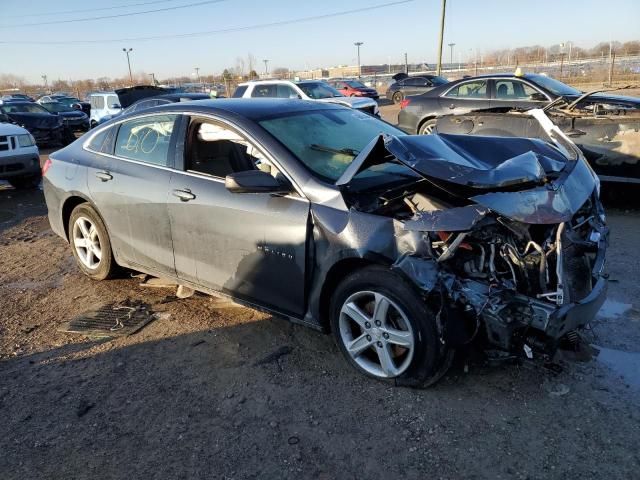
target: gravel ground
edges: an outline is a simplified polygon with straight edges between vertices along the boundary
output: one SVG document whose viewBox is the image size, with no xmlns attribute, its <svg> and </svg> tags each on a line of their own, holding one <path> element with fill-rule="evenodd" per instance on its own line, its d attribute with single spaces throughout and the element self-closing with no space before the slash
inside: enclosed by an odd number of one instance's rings
<svg viewBox="0 0 640 480">
<path fill-rule="evenodd" d="M 141 288 L 136 277 L 94 283 L 78 272 L 66 243 L 49 231 L 41 192 L 24 193 L 0 187 L 0 474 L 1 479 L 221 478 L 402 478 L 485 479 L 637 478 L 640 467 L 640 378 L 640 325 L 637 240 L 640 228 L 638 211 L 611 210 L 610 297 L 594 329 L 594 341 L 606 355 L 586 363 L 566 362 L 558 375 L 534 365 L 486 367 L 457 365 L 438 385 L 425 391 L 395 388 L 357 375 L 341 358 L 330 337 L 251 310 L 202 295 L 174 301 L 173 290 Z M 129 300 L 146 302 L 161 317 L 133 336 L 107 341 L 57 331 L 73 316 L 104 304 Z"/>
</svg>

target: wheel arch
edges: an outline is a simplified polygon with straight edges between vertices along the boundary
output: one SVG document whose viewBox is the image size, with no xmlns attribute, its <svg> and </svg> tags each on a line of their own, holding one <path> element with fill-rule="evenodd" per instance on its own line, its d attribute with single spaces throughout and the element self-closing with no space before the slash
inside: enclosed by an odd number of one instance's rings
<svg viewBox="0 0 640 480">
<path fill-rule="evenodd" d="M 74 209 L 78 206 L 84 203 L 88 203 L 96 212 L 104 222 L 104 220 L 98 211 L 93 203 L 87 198 L 80 194 L 77 193 L 72 195 L 65 199 L 61 210 L 62 224 L 66 240 L 69 241 L 69 223 L 71 215 Z"/>
<path fill-rule="evenodd" d="M 320 317 L 321 328 L 328 333 L 331 329 L 330 324 L 330 309 L 331 297 L 340 283 L 349 275 L 357 271 L 370 266 L 376 266 L 385 267 L 394 273 L 409 285 L 416 294 L 421 295 L 425 293 L 420 291 L 413 281 L 400 269 L 393 268 L 393 263 L 387 258 L 378 254 L 370 253 L 363 256 L 352 256 L 341 259 L 333 264 L 325 276 L 319 296 L 318 312 Z"/>
<path fill-rule="evenodd" d="M 439 117 L 438 116 L 434 114 L 428 114 L 420 120 L 416 128 L 416 134 L 418 134 L 423 125 L 427 122 L 431 120 L 435 120 Z"/>
</svg>

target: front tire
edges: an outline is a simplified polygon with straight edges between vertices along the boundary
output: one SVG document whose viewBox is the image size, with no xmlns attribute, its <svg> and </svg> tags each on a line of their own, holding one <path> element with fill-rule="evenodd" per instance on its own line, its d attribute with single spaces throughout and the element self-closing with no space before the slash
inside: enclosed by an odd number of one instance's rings
<svg viewBox="0 0 640 480">
<path fill-rule="evenodd" d="M 402 92 L 398 91 L 392 95 L 392 101 L 395 103 L 393 104 L 397 104 L 401 103 L 404 98 L 404 94 Z"/>
<path fill-rule="evenodd" d="M 73 254 L 80 269 L 87 276 L 95 280 L 104 280 L 110 277 L 115 273 L 117 266 L 112 253 L 110 241 L 106 228 L 101 218 L 91 206 L 85 203 L 78 206 L 72 211 L 69 222 L 69 240 Z"/>
<path fill-rule="evenodd" d="M 332 331 L 338 347 L 349 363 L 363 374 L 381 380 L 393 381 L 397 384 L 416 387 L 427 386 L 438 380 L 446 371 L 450 364 L 452 351 L 440 342 L 435 317 L 412 285 L 386 267 L 370 266 L 355 272 L 346 278 L 337 288 L 332 299 L 330 309 Z"/>
</svg>

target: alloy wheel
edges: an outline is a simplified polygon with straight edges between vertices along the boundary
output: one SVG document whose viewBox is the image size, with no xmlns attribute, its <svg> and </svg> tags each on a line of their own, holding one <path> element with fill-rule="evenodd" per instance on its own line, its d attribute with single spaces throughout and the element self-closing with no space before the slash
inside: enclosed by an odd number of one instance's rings
<svg viewBox="0 0 640 480">
<path fill-rule="evenodd" d="M 413 330 L 405 313 L 399 306 L 386 296 L 380 293 L 371 291 L 360 291 L 349 296 L 343 304 L 340 313 L 339 320 L 340 338 L 347 352 L 358 366 L 371 375 L 381 378 L 394 378 L 405 372 L 411 363 L 415 348 L 415 339 Z"/>
<path fill-rule="evenodd" d="M 92 221 L 86 217 L 82 216 L 77 218 L 73 226 L 72 238 L 74 247 L 79 259 L 86 268 L 94 270 L 99 267 L 102 256 L 102 249 L 99 235 L 96 227 Z"/>
</svg>

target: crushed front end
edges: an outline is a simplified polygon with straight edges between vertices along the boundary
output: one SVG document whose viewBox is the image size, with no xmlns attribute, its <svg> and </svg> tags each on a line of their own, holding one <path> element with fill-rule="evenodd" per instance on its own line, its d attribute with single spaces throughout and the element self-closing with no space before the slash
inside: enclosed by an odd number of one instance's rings
<svg viewBox="0 0 640 480">
<path fill-rule="evenodd" d="M 466 343 L 478 335 L 495 347 L 531 357 L 534 350 L 552 354 L 564 337 L 573 335 L 592 320 L 605 299 L 607 286 L 603 271 L 608 231 L 599 201 L 594 194 L 569 221 L 556 224 L 527 224 L 498 215 L 489 214 L 471 230 L 460 232 L 429 232 L 427 236 L 439 265 L 437 290 L 446 300 L 443 312 L 443 334 L 448 341 L 455 343 Z"/>
<path fill-rule="evenodd" d="M 425 180 L 400 193 L 394 192 L 375 202 L 375 214 L 393 217 L 397 222 L 396 234 L 399 255 L 393 266 L 421 290 L 426 302 L 437 311 L 441 341 L 455 347 L 477 340 L 486 342 L 489 347 L 532 358 L 535 352 L 553 354 L 564 339 L 571 339 L 594 318 L 606 298 L 607 284 L 603 271 L 608 237 L 605 214 L 599 199 L 599 181 L 579 150 L 542 112 L 533 112 L 549 136 L 548 141 L 534 139 L 436 135 L 383 138 L 367 152 L 369 164 L 375 164 L 374 156 L 391 155 Z"/>
</svg>

